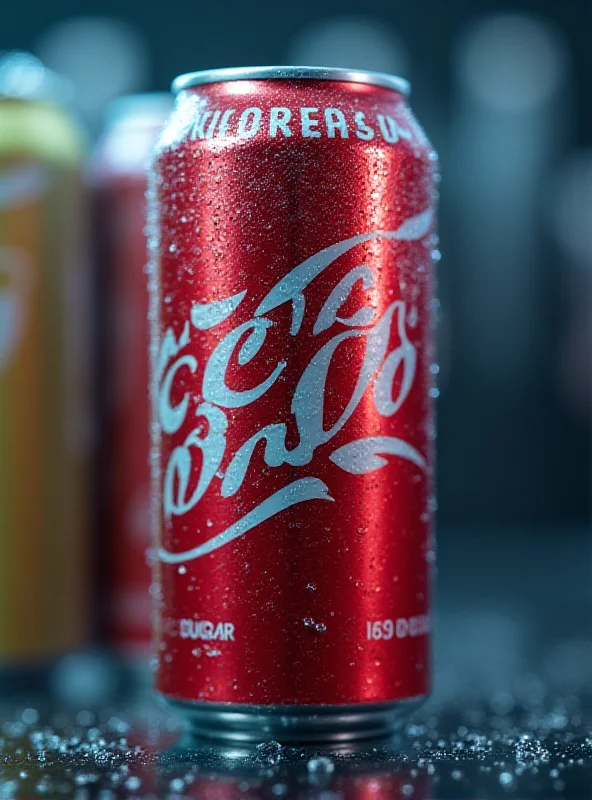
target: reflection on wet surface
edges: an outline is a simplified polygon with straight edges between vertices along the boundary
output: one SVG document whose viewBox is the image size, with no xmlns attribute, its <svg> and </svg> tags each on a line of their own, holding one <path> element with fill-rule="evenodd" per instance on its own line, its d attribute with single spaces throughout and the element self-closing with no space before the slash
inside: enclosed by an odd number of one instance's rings
<svg viewBox="0 0 592 800">
<path fill-rule="evenodd" d="M 222 746 L 193 737 L 182 729 L 178 720 L 146 698 L 125 709 L 105 709 L 97 713 L 87 710 L 70 715 L 38 707 L 3 708 L 1 798 L 38 796 L 88 798 L 201 798 L 211 800 L 294 798 L 298 800 L 346 800 L 378 798 L 434 798 L 563 797 L 584 798 L 592 796 L 592 730 L 583 723 L 587 705 L 575 695 L 560 701 L 525 702 L 525 697 L 517 697 L 510 713 L 500 713 L 485 705 L 467 710 L 429 706 L 417 715 L 391 740 L 339 748 L 285 747 L 271 741 L 258 746 Z"/>
</svg>

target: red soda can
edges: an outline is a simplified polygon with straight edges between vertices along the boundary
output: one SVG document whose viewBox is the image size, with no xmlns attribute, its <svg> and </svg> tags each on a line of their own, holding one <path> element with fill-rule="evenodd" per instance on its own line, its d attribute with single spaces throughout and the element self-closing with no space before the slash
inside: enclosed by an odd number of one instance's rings
<svg viewBox="0 0 592 800">
<path fill-rule="evenodd" d="M 407 105 L 407 82 L 388 75 L 320 68 L 283 67 L 218 70 L 184 75 L 173 83 L 178 102 L 156 148 L 149 192 L 149 226 L 154 415 L 153 430 L 153 502 L 158 556 L 156 582 L 157 692 L 185 713 L 202 734 L 229 740 L 346 741 L 385 734 L 430 691 L 430 576 L 433 558 L 434 360 L 433 340 L 436 155 Z"/>
<path fill-rule="evenodd" d="M 152 639 L 150 594 L 151 571 L 145 556 L 151 543 L 150 524 L 150 400 L 147 390 L 149 370 L 148 347 L 149 336 L 146 273 L 147 254 L 145 235 L 147 170 L 152 150 L 172 108 L 172 96 L 167 93 L 147 93 L 118 98 L 110 107 L 104 131 L 96 150 L 94 160 L 99 261 L 97 271 L 102 310 L 99 343 L 101 365 L 98 392 L 101 396 L 102 439 L 104 443 L 100 471 L 106 478 L 101 500 L 105 507 L 100 538 L 104 563 L 102 581 L 106 619 L 101 621 L 109 642 L 118 652 L 126 656 L 147 658 Z"/>
</svg>

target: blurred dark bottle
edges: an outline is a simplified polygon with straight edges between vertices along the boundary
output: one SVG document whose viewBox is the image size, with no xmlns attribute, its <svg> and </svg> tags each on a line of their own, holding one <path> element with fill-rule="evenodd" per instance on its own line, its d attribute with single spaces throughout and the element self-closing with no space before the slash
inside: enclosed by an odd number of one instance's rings
<svg viewBox="0 0 592 800">
<path fill-rule="evenodd" d="M 12 52 L 0 55 L 0 640 L 1 692 L 28 684 L 40 688 L 56 658 L 76 650 L 86 642 L 89 613 L 87 474 L 89 431 L 87 410 L 88 316 L 85 305 L 87 231 L 82 170 L 84 142 L 80 131 L 62 103 L 68 99 L 65 84 L 28 53 Z"/>
<path fill-rule="evenodd" d="M 145 228 L 146 170 L 152 149 L 172 106 L 172 95 L 154 93 L 123 97 L 113 102 L 107 114 L 105 129 L 96 149 L 93 163 L 98 261 L 96 272 L 101 309 L 99 323 L 99 380 L 97 385 L 102 423 L 102 448 L 98 473 L 106 479 L 100 500 L 103 506 L 98 542 L 101 549 L 104 617 L 101 621 L 109 646 L 131 667 L 137 667 L 146 674 L 151 637 L 151 600 L 149 592 L 152 577 L 146 554 L 150 546 L 150 416 L 148 346 L 149 342 Z"/>
</svg>

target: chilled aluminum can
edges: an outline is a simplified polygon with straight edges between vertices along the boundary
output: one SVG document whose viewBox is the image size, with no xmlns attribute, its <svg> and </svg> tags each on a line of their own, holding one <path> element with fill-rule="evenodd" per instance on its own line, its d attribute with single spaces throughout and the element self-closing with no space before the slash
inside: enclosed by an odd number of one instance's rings
<svg viewBox="0 0 592 800">
<path fill-rule="evenodd" d="M 430 691 L 430 575 L 433 561 L 434 363 L 433 343 L 436 155 L 406 103 L 407 82 L 387 75 L 330 69 L 289 67 L 221 70 L 184 75 L 174 82 L 178 102 L 156 149 L 149 193 L 149 226 L 154 416 L 153 429 L 153 498 L 157 559 L 155 587 L 158 693 L 185 712 L 200 733 L 224 739 L 298 741 L 359 739 L 385 734 Z"/>
<path fill-rule="evenodd" d="M 152 641 L 150 593 L 151 571 L 146 558 L 150 543 L 150 403 L 148 391 L 148 296 L 146 282 L 145 204 L 147 167 L 151 152 L 172 107 L 172 96 L 167 93 L 147 93 L 118 98 L 109 108 L 104 132 L 95 151 L 93 171 L 97 225 L 97 283 L 101 304 L 98 341 L 99 369 L 96 394 L 99 399 L 103 449 L 99 456 L 98 481 L 105 481 L 98 500 L 103 507 L 99 535 L 102 559 L 102 594 L 105 617 L 102 621 L 109 645 L 123 656 L 145 660 Z"/>
<path fill-rule="evenodd" d="M 82 133 L 60 104 L 64 85 L 32 56 L 22 53 L 9 53 L 0 59 L 0 666 L 19 679 L 30 670 L 84 644 L 89 618 L 87 551 L 89 541 L 86 487 L 88 432 L 85 385 L 86 327 L 88 316 L 85 307 L 86 222 L 82 170 L 84 150 Z"/>
</svg>

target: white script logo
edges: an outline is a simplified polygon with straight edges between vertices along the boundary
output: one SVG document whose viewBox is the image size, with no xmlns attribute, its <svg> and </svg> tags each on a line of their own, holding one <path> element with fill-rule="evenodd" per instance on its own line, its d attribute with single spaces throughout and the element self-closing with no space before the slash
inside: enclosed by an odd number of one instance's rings
<svg viewBox="0 0 592 800">
<path fill-rule="evenodd" d="M 299 435 L 299 443 L 291 449 L 286 446 L 287 424 L 278 422 L 264 426 L 242 444 L 233 455 L 223 474 L 219 471 L 226 453 L 227 409 L 245 408 L 266 394 L 288 365 L 280 360 L 256 386 L 240 391 L 231 390 L 225 379 L 231 358 L 244 367 L 258 354 L 265 342 L 268 329 L 274 324 L 266 315 L 286 303 L 291 303 L 291 336 L 298 336 L 305 313 L 305 288 L 339 257 L 357 245 L 375 239 L 418 241 L 431 231 L 432 213 L 429 209 L 405 221 L 396 231 L 377 231 L 359 235 L 330 246 L 302 262 L 278 282 L 261 301 L 252 318 L 232 329 L 219 341 L 203 368 L 200 402 L 195 407 L 196 426 L 170 454 L 163 473 L 163 512 L 166 519 L 186 514 L 199 503 L 215 478 L 221 479 L 220 497 L 232 498 L 245 482 L 255 449 L 264 442 L 264 461 L 270 468 L 288 464 L 296 468 L 310 464 L 317 448 L 329 442 L 346 424 L 371 386 L 377 413 L 386 418 L 396 414 L 408 395 L 415 377 L 417 353 L 407 334 L 407 326 L 414 327 L 418 314 L 402 300 L 393 301 L 377 320 L 376 310 L 366 305 L 348 317 L 339 314 L 358 282 L 365 290 L 374 286 L 375 276 L 369 265 L 355 266 L 337 283 L 325 301 L 313 325 L 313 338 L 338 322 L 347 329 L 335 335 L 315 353 L 301 375 L 292 398 L 291 409 Z M 178 373 L 198 375 L 198 358 L 186 351 L 192 329 L 208 331 L 231 317 L 246 296 L 246 290 L 224 300 L 206 304 L 195 303 L 179 337 L 167 328 L 161 342 L 156 365 L 158 421 L 163 434 L 172 435 L 179 431 L 188 418 L 190 398 L 187 392 L 176 405 L 171 398 Z M 160 548 L 159 558 L 166 563 L 178 563 L 201 557 L 225 545 L 293 505 L 314 500 L 334 502 L 327 485 L 321 479 L 312 476 L 296 479 L 260 502 L 238 520 L 197 547 L 176 554 Z M 388 464 L 387 455 L 407 459 L 424 472 L 428 469 L 424 456 L 407 441 L 392 436 L 373 436 L 352 441 L 331 452 L 330 460 L 342 470 L 355 475 L 374 471 Z M 355 387 L 339 419 L 327 430 L 323 425 L 327 378 L 332 359 L 340 344 L 350 338 L 364 339 L 366 346 Z M 396 330 L 398 345 L 388 352 L 390 333 Z M 396 375 L 400 375 L 396 396 L 392 395 Z M 201 463 L 197 482 L 191 477 Z M 201 458 L 195 459 L 196 450 L 201 451 Z"/>
</svg>

